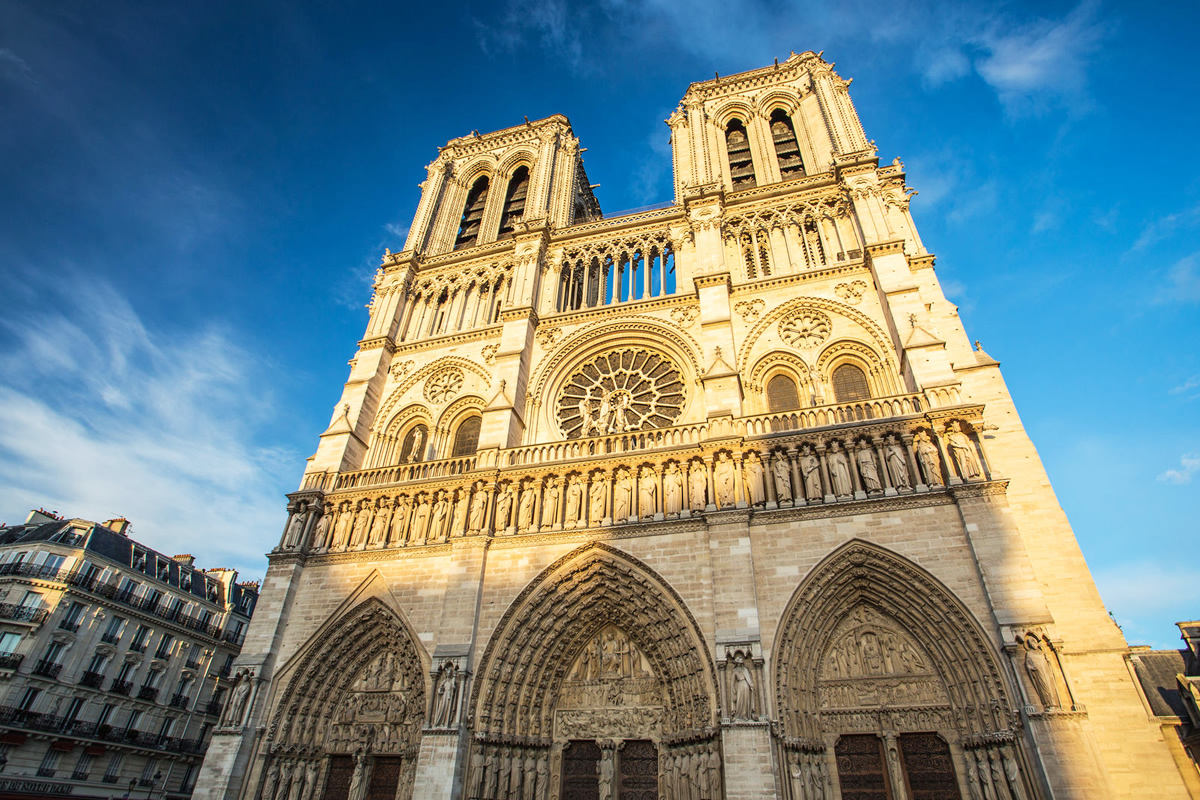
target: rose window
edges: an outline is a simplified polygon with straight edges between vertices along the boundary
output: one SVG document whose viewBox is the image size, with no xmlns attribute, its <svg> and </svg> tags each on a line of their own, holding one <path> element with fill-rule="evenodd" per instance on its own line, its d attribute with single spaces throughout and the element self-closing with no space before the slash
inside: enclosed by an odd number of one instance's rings
<svg viewBox="0 0 1200 800">
<path fill-rule="evenodd" d="M 451 398 L 462 388 L 464 380 L 463 374 L 456 370 L 450 370 L 434 377 L 427 382 L 425 391 L 426 397 L 430 402 L 437 403 L 445 402 Z"/>
<path fill-rule="evenodd" d="M 612 351 L 597 357 L 580 368 L 569 378 L 558 399 L 557 414 L 560 426 L 567 438 L 595 436 L 671 426 L 681 414 L 684 402 L 684 385 L 681 373 L 671 362 L 662 356 L 646 350 L 630 348 Z"/>
<path fill-rule="evenodd" d="M 818 311 L 810 310 L 798 313 L 784 319 L 779 325 L 779 332 L 782 339 L 790 345 L 800 348 L 807 348 L 819 345 L 829 336 L 831 327 L 828 317 Z"/>
</svg>

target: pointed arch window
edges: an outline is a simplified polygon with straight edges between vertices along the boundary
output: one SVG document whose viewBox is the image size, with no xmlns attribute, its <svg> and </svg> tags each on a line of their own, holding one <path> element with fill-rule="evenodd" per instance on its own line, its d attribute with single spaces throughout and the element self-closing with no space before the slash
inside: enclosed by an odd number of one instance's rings
<svg viewBox="0 0 1200 800">
<path fill-rule="evenodd" d="M 726 141 L 732 186 L 734 190 L 749 188 L 756 186 L 756 181 L 749 139 L 744 124 L 736 118 L 729 122 L 726 128 Z"/>
<path fill-rule="evenodd" d="M 472 416 L 462 422 L 456 431 L 451 453 L 452 458 L 475 455 L 477 450 L 482 418 L 478 416 Z"/>
<path fill-rule="evenodd" d="M 795 132 L 791 119 L 783 109 L 776 109 L 771 116 L 771 131 L 781 176 L 784 181 L 805 175 L 804 167 Z"/>
<path fill-rule="evenodd" d="M 424 456 L 428 440 L 428 429 L 426 425 L 421 424 L 411 428 L 403 440 L 400 454 L 399 463 L 416 463 L 424 460 Z"/>
<path fill-rule="evenodd" d="M 488 176 L 482 176 L 473 184 L 468 194 L 455 243 L 454 249 L 459 249 L 474 246 L 478 240 L 490 183 Z"/>
<path fill-rule="evenodd" d="M 767 383 L 767 399 L 770 412 L 779 412 L 799 409 L 800 405 L 798 391 L 795 381 L 787 375 L 776 375 Z"/>
<path fill-rule="evenodd" d="M 869 386 L 865 374 L 861 368 L 852 364 L 843 364 L 835 369 L 832 376 L 834 394 L 837 402 L 850 402 L 867 399 L 871 397 Z"/>
<path fill-rule="evenodd" d="M 528 189 L 529 177 L 529 167 L 521 166 L 513 174 L 508 185 L 503 208 L 498 236 L 501 238 L 511 236 L 515 229 L 515 223 L 523 217 Z"/>
</svg>

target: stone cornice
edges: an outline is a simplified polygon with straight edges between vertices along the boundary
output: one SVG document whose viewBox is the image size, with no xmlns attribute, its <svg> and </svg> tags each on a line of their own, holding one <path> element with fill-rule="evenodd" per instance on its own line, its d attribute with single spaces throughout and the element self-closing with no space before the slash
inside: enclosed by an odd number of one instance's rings
<svg viewBox="0 0 1200 800">
<path fill-rule="evenodd" d="M 873 243 L 865 245 L 865 249 L 871 257 L 880 257 L 885 255 L 898 254 L 903 254 L 905 241 L 902 239 L 893 239 L 885 241 Z"/>
<path fill-rule="evenodd" d="M 692 278 L 697 288 L 704 288 L 724 286 L 728 289 L 732 283 L 729 272 L 719 272 L 721 273 L 697 275 Z"/>
<path fill-rule="evenodd" d="M 731 288 L 731 296 L 740 296 L 764 290 L 799 284 L 815 282 L 827 279 L 860 275 L 870 275 L 870 271 L 863 259 L 857 259 L 852 261 L 840 262 L 836 266 L 782 275 L 735 284 Z"/>
<path fill-rule="evenodd" d="M 553 324 L 563 326 L 568 326 L 587 323 L 597 319 L 616 321 L 627 315 L 632 316 L 659 309 L 665 309 L 696 304 L 696 294 L 674 294 L 667 296 L 595 307 L 584 310 L 546 316 L 540 320 L 542 324 Z"/>
<path fill-rule="evenodd" d="M 502 325 L 497 323 L 482 328 L 411 342 L 405 342 L 397 343 L 393 352 L 397 354 L 408 354 L 476 341 L 499 337 L 502 331 Z"/>
<path fill-rule="evenodd" d="M 360 352 L 373 349 L 382 348 L 386 350 L 390 355 L 396 351 L 396 343 L 388 336 L 384 335 L 361 340 L 357 343 Z"/>
</svg>

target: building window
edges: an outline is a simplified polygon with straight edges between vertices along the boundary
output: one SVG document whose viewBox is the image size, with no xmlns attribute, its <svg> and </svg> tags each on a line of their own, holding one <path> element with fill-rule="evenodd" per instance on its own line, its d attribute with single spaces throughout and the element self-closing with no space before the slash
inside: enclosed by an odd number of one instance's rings
<svg viewBox="0 0 1200 800">
<path fill-rule="evenodd" d="M 750 144 L 747 133 L 743 124 L 739 119 L 732 119 L 726 127 L 726 141 L 732 187 L 735 190 L 754 187 L 756 182 Z"/>
<path fill-rule="evenodd" d="M 146 641 L 151 630 L 145 625 L 139 625 L 136 631 L 129 649 L 138 652 L 144 652 L 146 648 Z"/>
<path fill-rule="evenodd" d="M 135 709 L 130 711 L 126 727 L 128 730 L 132 731 L 136 730 L 138 724 L 142 716 L 143 712 Z"/>
<path fill-rule="evenodd" d="M 479 236 L 489 188 L 489 180 L 486 175 L 476 180 L 468 194 L 455 243 L 454 249 L 470 247 L 476 244 Z"/>
<path fill-rule="evenodd" d="M 511 236 L 515 229 L 515 223 L 523 217 L 529 181 L 529 168 L 521 165 L 514 173 L 509 183 L 505 198 L 499 230 L 499 237 Z"/>
<path fill-rule="evenodd" d="M 785 375 L 776 375 L 768 381 L 767 390 L 768 407 L 770 412 L 778 412 L 794 410 L 800 407 L 798 392 L 795 381 Z"/>
<path fill-rule="evenodd" d="M 26 712 L 31 711 L 41 693 L 41 689 L 29 687 L 25 689 L 18 704 L 18 709 Z"/>
<path fill-rule="evenodd" d="M 102 779 L 104 783 L 117 784 L 123 758 L 123 754 L 117 753 L 110 758 L 105 773 Z"/>
<path fill-rule="evenodd" d="M 781 109 L 776 109 L 771 116 L 771 131 L 782 180 L 786 180 L 804 175 L 804 167 L 791 118 Z"/>
<path fill-rule="evenodd" d="M 28 590 L 23 597 L 20 605 L 24 608 L 35 609 L 40 607 L 43 599 L 42 594 Z"/>
<path fill-rule="evenodd" d="M 10 654 L 14 652 L 19 644 L 21 639 L 20 635 L 8 632 L 0 634 L 0 654 Z"/>
<path fill-rule="evenodd" d="M 413 427 L 404 438 L 400 454 L 400 463 L 415 463 L 423 461 L 428 438 L 428 428 L 423 423 Z"/>
<path fill-rule="evenodd" d="M 118 642 L 120 638 L 122 628 L 125 622 L 124 618 L 113 616 L 109 620 L 101 640 L 106 643 L 114 644 Z"/>
<path fill-rule="evenodd" d="M 72 779 L 77 780 L 88 780 L 94 757 L 86 753 L 81 754 L 72 773 Z"/>
<path fill-rule="evenodd" d="M 76 721 L 83 707 L 85 702 L 82 698 L 76 697 L 71 702 L 64 717 L 65 723 L 69 724 Z"/>
<path fill-rule="evenodd" d="M 61 756 L 61 752 L 53 749 L 48 749 L 37 771 L 37 775 L 41 777 L 54 777 L 58 762 Z"/>
<path fill-rule="evenodd" d="M 184 793 L 188 793 L 192 791 L 192 782 L 195 776 L 195 766 L 192 764 L 186 764 L 180 783 L 180 791 Z"/>
<path fill-rule="evenodd" d="M 172 644 L 174 640 L 172 635 L 164 633 L 161 638 L 155 653 L 155 658 L 162 659 L 169 658 Z"/>
<path fill-rule="evenodd" d="M 156 759 L 152 757 L 147 759 L 145 766 L 139 779 L 140 786 L 152 786 L 155 780 L 154 776 L 157 763 Z"/>
<path fill-rule="evenodd" d="M 86 607 L 83 603 L 74 602 L 71 603 L 59 625 L 60 628 L 74 632 L 79 630 L 80 622 Z"/>
<path fill-rule="evenodd" d="M 834 370 L 832 378 L 834 393 L 837 402 L 850 402 L 867 399 L 871 397 L 867 379 L 862 369 L 852 364 L 843 364 Z"/>
<path fill-rule="evenodd" d="M 102 708 L 97 720 L 97 727 L 100 728 L 107 726 L 114 710 L 115 706 L 111 704 L 105 704 Z"/>
<path fill-rule="evenodd" d="M 478 416 L 472 416 L 465 420 L 459 425 L 455 435 L 451 456 L 455 458 L 474 455 L 477 450 L 482 418 Z"/>
</svg>

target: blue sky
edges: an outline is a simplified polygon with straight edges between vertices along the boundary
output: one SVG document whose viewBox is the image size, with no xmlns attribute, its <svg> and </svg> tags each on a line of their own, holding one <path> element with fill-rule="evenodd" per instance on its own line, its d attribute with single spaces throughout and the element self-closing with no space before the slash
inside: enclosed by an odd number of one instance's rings
<svg viewBox="0 0 1200 800">
<path fill-rule="evenodd" d="M 914 189 L 913 215 L 971 335 L 997 358 L 1110 608 L 1132 642 L 1175 647 L 1174 621 L 1200 616 L 1200 571 L 1195 560 L 1200 469 L 1200 175 L 1193 152 L 1199 120 L 1192 38 L 1200 13 L 1195 3 L 1169 3 L 1149 12 L 1106 2 L 971 4 L 868 0 L 835 3 L 632 0 L 505 0 L 495 3 L 108 2 L 0 0 L 0 276 L 6 312 L 0 322 L 0 521 L 17 522 L 36 505 L 87 518 L 131 517 L 136 535 L 161 548 L 260 576 L 283 523 L 282 493 L 294 488 L 337 399 L 365 321 L 370 279 L 383 248 L 401 249 L 426 166 L 446 139 L 556 113 L 570 116 L 607 213 L 672 199 L 667 117 L 691 81 L 762 66 L 793 51 L 823 51 L 848 78 L 863 123 L 885 161 L 901 156 Z"/>
</svg>

